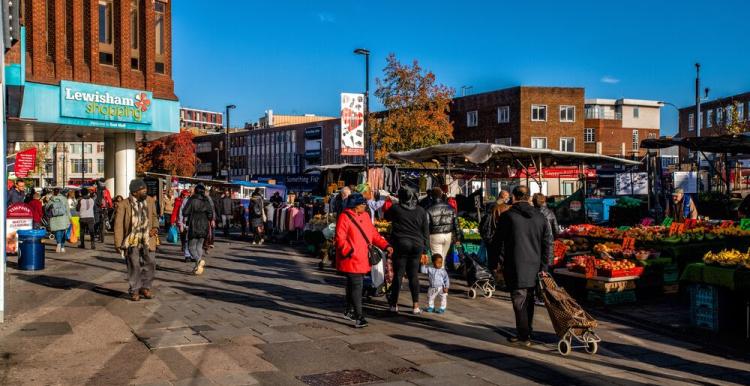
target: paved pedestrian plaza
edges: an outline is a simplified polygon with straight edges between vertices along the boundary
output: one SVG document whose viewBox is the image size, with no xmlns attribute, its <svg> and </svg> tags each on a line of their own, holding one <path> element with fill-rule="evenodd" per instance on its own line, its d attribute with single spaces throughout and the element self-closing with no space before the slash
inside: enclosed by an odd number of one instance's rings
<svg viewBox="0 0 750 386">
<path fill-rule="evenodd" d="M 367 303 L 368 328 L 354 330 L 342 316 L 343 280 L 333 270 L 319 271 L 316 260 L 291 247 L 275 245 L 253 246 L 245 242 L 219 239 L 209 255 L 206 273 L 196 278 L 175 245 L 159 247 L 155 300 L 126 301 L 125 263 L 111 250 L 84 251 L 69 248 L 66 255 L 47 250 L 47 269 L 35 273 L 8 269 L 6 322 L 0 326 L 0 385 L 352 385 L 361 384 L 430 385 L 599 384 L 603 385 L 750 384 L 750 364 L 745 357 L 648 331 L 601 317 L 598 332 L 603 340 L 598 354 L 591 356 L 581 349 L 564 358 L 556 350 L 557 341 L 545 310 L 537 306 L 535 344 L 530 348 L 515 346 L 506 341 L 514 330 L 513 313 L 507 294 L 499 291 L 493 299 L 467 299 L 462 280 L 454 278 L 446 314 L 390 315 L 382 298 Z M 409 297 L 406 291 L 401 297 L 404 308 Z"/>
</svg>

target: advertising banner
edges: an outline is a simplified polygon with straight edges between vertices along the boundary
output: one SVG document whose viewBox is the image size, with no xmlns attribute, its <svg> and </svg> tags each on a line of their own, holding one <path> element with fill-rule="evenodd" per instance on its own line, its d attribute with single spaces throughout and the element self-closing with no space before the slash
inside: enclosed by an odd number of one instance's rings
<svg viewBox="0 0 750 386">
<path fill-rule="evenodd" d="M 28 205 L 21 203 L 17 203 L 9 206 L 6 212 L 6 253 L 11 254 L 16 254 L 18 250 L 18 237 L 17 232 L 20 230 L 32 229 L 32 220 L 33 218 L 31 210 Z"/>
<path fill-rule="evenodd" d="M 674 189 L 681 188 L 684 190 L 684 193 L 693 194 L 697 193 L 697 172 L 674 172 L 673 178 L 674 184 Z"/>
<path fill-rule="evenodd" d="M 615 181 L 616 195 L 644 195 L 648 194 L 648 173 L 617 173 Z"/>
<path fill-rule="evenodd" d="M 364 95 L 352 93 L 341 93 L 341 155 L 346 156 L 364 156 L 364 143 L 365 139 L 364 126 Z"/>
<path fill-rule="evenodd" d="M 21 178 L 26 178 L 29 172 L 33 170 L 36 166 L 35 164 L 37 153 L 37 148 L 31 148 L 17 153 L 15 159 L 14 170 L 16 177 Z"/>
<path fill-rule="evenodd" d="M 60 115 L 66 117 L 145 124 L 152 124 L 152 103 L 153 97 L 151 92 L 104 86 L 93 84 L 65 81 L 60 81 L 60 92 L 61 104 Z"/>
</svg>

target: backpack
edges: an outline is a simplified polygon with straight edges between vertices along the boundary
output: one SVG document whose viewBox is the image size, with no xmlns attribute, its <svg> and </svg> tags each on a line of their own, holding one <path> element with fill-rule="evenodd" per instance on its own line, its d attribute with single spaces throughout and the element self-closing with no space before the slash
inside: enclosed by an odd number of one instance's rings
<svg viewBox="0 0 750 386">
<path fill-rule="evenodd" d="M 67 203 L 64 203 L 60 200 L 53 200 L 48 212 L 48 216 L 51 217 L 56 217 L 65 216 L 67 213 L 66 209 Z"/>
</svg>

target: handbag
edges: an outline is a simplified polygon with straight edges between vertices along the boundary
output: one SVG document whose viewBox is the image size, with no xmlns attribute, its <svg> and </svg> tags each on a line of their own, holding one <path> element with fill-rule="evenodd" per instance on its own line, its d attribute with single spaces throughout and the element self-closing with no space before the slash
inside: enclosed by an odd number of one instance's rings
<svg viewBox="0 0 750 386">
<path fill-rule="evenodd" d="M 350 214 L 345 212 L 345 213 L 350 219 L 360 232 L 364 238 L 368 245 L 368 259 L 370 266 L 374 266 L 382 261 L 385 255 L 385 251 L 372 244 L 366 235 L 364 231 L 356 221 Z"/>
</svg>

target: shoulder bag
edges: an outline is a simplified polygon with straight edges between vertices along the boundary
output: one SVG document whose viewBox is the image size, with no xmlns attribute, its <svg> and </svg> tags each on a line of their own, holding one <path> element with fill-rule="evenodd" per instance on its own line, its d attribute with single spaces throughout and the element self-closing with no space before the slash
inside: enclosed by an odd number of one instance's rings
<svg viewBox="0 0 750 386">
<path fill-rule="evenodd" d="M 383 250 L 372 244 L 366 235 L 366 234 L 362 228 L 357 222 L 355 218 L 346 212 L 345 213 L 361 233 L 368 245 L 368 261 L 371 266 L 378 264 L 383 258 L 386 254 Z"/>
</svg>

